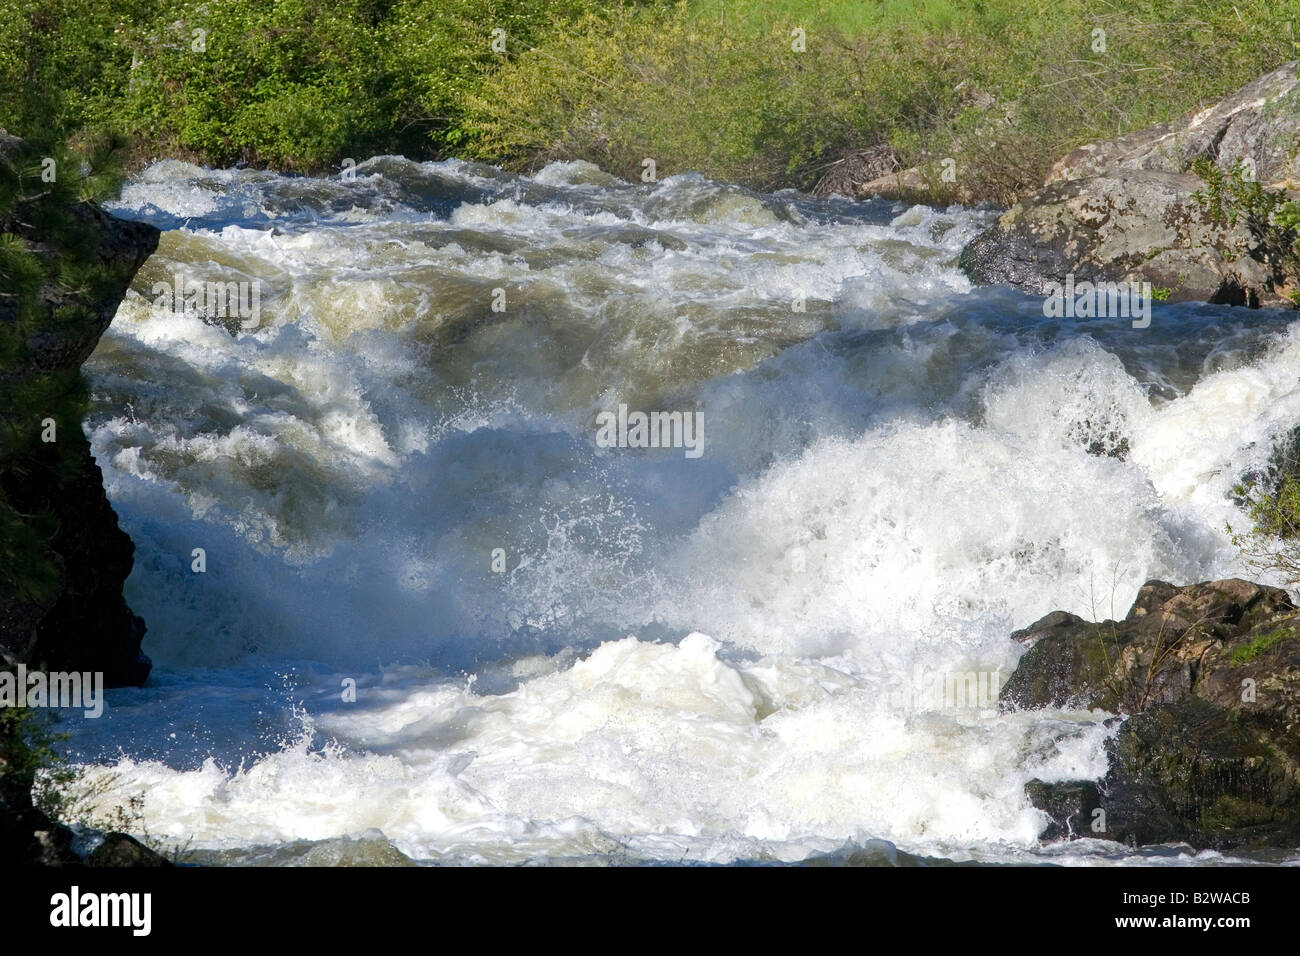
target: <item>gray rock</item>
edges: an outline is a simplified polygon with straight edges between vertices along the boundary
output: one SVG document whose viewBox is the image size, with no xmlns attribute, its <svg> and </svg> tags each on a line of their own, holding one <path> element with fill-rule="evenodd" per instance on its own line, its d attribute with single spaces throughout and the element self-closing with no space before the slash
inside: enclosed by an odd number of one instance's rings
<svg viewBox="0 0 1300 956">
<path fill-rule="evenodd" d="M 1193 195 L 1204 185 L 1196 176 L 1154 171 L 1137 171 L 1055 182 L 1017 204 L 963 251 L 960 265 L 978 282 L 1010 285 L 1032 294 L 1047 295 L 1051 284 L 1063 285 L 1070 274 L 1076 282 L 1150 282 L 1153 291 L 1166 289 L 1168 301 L 1203 301 L 1234 305 L 1283 305 L 1288 303 L 1273 288 L 1280 278 L 1253 256 L 1257 244 L 1243 222 L 1235 226 L 1217 225 Z"/>
<path fill-rule="evenodd" d="M 1215 224 L 1194 196 L 1205 184 L 1189 170 L 1196 159 L 1207 159 L 1227 170 L 1240 160 L 1253 164 L 1258 179 L 1270 187 L 1296 189 L 1300 182 L 1297 154 L 1300 143 L 1300 85 L 1293 62 L 1251 83 L 1195 116 L 1078 148 L 1052 166 L 1043 188 L 1020 200 L 962 252 L 961 265 L 976 282 L 1009 285 L 1040 296 L 1072 274 L 1076 282 L 1147 282 L 1170 301 L 1202 301 L 1230 305 L 1292 307 L 1284 293 L 1295 278 L 1282 275 L 1279 263 L 1270 262 L 1244 221 L 1235 226 Z"/>
<path fill-rule="evenodd" d="M 1105 173 L 1116 174 L 1139 171 L 1185 172 L 1196 158 L 1205 158 L 1228 170 L 1239 160 L 1254 164 L 1257 180 L 1274 188 L 1296 188 L 1300 177 L 1297 165 L 1297 144 L 1300 139 L 1300 82 L 1295 61 L 1259 78 L 1210 107 L 1181 121 L 1163 124 L 1113 139 L 1080 147 L 1057 162 L 1048 173 L 1045 183 L 1088 178 Z"/>
</svg>

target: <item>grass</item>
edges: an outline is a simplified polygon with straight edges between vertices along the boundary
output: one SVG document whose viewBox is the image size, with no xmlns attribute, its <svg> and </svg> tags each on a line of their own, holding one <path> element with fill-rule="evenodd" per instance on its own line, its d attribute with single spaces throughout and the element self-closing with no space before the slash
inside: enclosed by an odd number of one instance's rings
<svg viewBox="0 0 1300 956">
<path fill-rule="evenodd" d="M 749 0 L 702 0 L 691 4 L 692 15 L 700 20 L 739 29 L 754 29 L 767 19 L 776 18 L 804 25 L 807 29 L 845 35 L 897 28 L 918 37 L 955 33 L 976 28 L 991 30 L 1004 29 L 1026 13 L 1026 3 L 1015 0 L 993 0 L 977 3 L 948 0 L 878 0 L 874 2 L 845 2 L 841 0 L 768 0 L 764 2 Z"/>
<path fill-rule="evenodd" d="M 884 143 L 902 166 L 919 165 L 936 200 L 959 193 L 1005 202 L 1040 183 L 1046 168 L 1071 148 L 1178 116 L 1219 97 L 1294 55 L 1297 3 L 1224 5 L 1176 0 L 1171 3 L 1117 2 L 1103 7 L 1069 0 L 1031 4 L 1003 2 L 940 3 L 714 2 L 668 8 L 611 8 L 601 19 L 568 31 L 545 56 L 522 55 L 493 70 L 467 108 L 471 125 L 484 131 L 476 155 L 527 169 L 551 159 L 588 159 L 628 177 L 647 154 L 670 173 L 694 169 L 761 188 L 813 185 L 825 164 Z M 957 181 L 946 186 L 937 174 L 944 158 L 956 160 Z M 790 30 L 798 25 L 808 33 L 805 53 L 791 52 Z M 1105 30 L 1105 49 L 1098 48 L 1096 30 Z"/>
<path fill-rule="evenodd" d="M 1295 632 L 1291 628 L 1281 627 L 1262 634 L 1254 638 L 1249 642 L 1233 649 L 1228 656 L 1230 666 L 1244 666 L 1283 641 L 1295 637 Z"/>
</svg>

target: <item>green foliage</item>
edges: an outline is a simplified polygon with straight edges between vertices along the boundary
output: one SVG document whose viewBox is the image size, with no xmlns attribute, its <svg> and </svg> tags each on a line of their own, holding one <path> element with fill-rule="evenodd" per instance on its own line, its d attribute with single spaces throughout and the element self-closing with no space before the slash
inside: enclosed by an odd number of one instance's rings
<svg viewBox="0 0 1300 956">
<path fill-rule="evenodd" d="M 133 20 L 160 17 L 166 5 L 148 0 L 7 0 L 4 18 L 0 16 L 0 125 L 29 139 L 55 141 L 93 120 L 104 99 L 124 88 L 131 60 L 130 51 L 119 42 Z"/>
<path fill-rule="evenodd" d="M 498 67 L 534 50 L 549 51 L 551 43 L 564 43 L 572 22 L 600 11 L 607 5 L 599 0 L 397 0 L 380 26 L 385 69 L 390 77 L 394 117 L 400 131 L 415 130 L 424 136 L 423 146 L 440 155 L 463 150 L 483 133 L 466 115 L 466 101 L 482 92 L 485 79 Z M 504 30 L 505 53 L 492 50 L 492 30 Z"/>
<path fill-rule="evenodd" d="M 38 257 L 30 251 L 27 243 L 19 237 L 11 233 L 0 234 L 0 279 L 6 295 L 15 296 L 25 299 L 36 294 L 43 284 L 46 276 L 44 265 Z"/>
<path fill-rule="evenodd" d="M 1251 174 L 1247 166 L 1239 160 L 1226 171 L 1208 159 L 1199 158 L 1192 163 L 1192 169 L 1206 183 L 1206 187 L 1193 195 L 1207 210 L 1212 221 L 1226 225 L 1236 225 L 1240 220 L 1253 229 L 1275 226 L 1282 229 L 1293 229 L 1297 221 L 1298 204 L 1287 201 L 1283 193 L 1265 189 Z"/>
<path fill-rule="evenodd" d="M 344 0 L 326 5 L 308 0 L 187 0 L 174 4 L 137 0 L 18 0 L 0 35 L 0 124 L 26 136 L 49 126 L 64 133 L 122 131 L 149 153 L 188 156 L 221 166 L 243 161 L 292 169 L 321 170 L 347 156 L 361 157 L 387 151 L 420 156 L 452 148 L 475 135 L 462 121 L 460 103 L 504 57 L 490 51 L 490 29 L 506 29 L 510 49 L 529 49 L 570 16 L 598 8 L 597 0 Z"/>
<path fill-rule="evenodd" d="M 1206 184 L 1205 188 L 1196 192 L 1193 197 L 1205 207 L 1211 220 L 1217 224 L 1232 226 L 1242 223 L 1255 239 L 1262 257 L 1272 268 L 1279 284 L 1295 284 L 1300 278 L 1300 203 L 1288 201 L 1284 192 L 1268 190 L 1255 179 L 1245 165 L 1238 160 L 1228 171 L 1203 158 L 1193 162 L 1193 170 Z M 1294 289 L 1287 296 L 1300 305 Z"/>
<path fill-rule="evenodd" d="M 86 136 L 73 147 L 33 138 L 0 158 L 0 306 L 8 316 L 0 321 L 0 361 L 11 368 L 25 356 L 27 339 L 54 318 L 55 325 L 87 320 L 88 306 L 109 292 L 121 280 L 115 269 L 99 262 L 96 253 L 100 239 L 98 228 L 77 213 L 82 204 L 115 189 L 120 177 L 121 141 Z M 4 433 L 6 425 L 21 418 L 25 408 L 42 401 L 46 415 L 56 412 L 63 403 L 54 401 L 45 384 L 0 380 L 0 458 L 11 437 Z M 49 315 L 41 293 L 47 288 L 79 299 Z M 69 383 L 58 381 L 59 390 Z"/>
<path fill-rule="evenodd" d="M 568 31 L 556 34 L 547 49 L 525 52 L 494 71 L 466 105 L 470 124 L 481 132 L 470 148 L 480 159 L 531 166 L 555 159 L 586 159 L 627 178 L 638 178 L 645 158 L 654 158 L 660 176 L 699 169 L 715 177 L 767 188 L 814 181 L 820 160 L 843 149 L 870 147 L 899 118 L 923 115 L 954 81 L 944 64 L 926 57 L 926 69 L 903 73 L 871 67 L 881 51 L 844 37 L 808 35 L 804 52 L 793 50 L 795 20 L 771 20 L 735 34 L 693 15 L 691 6 L 681 2 L 670 9 L 618 5 L 577 20 Z M 900 135 L 914 124 L 903 122 Z"/>
<path fill-rule="evenodd" d="M 341 154 L 349 144 L 371 138 L 389 124 L 379 39 L 367 25 L 368 3 L 352 0 L 327 5 L 304 0 L 279 0 L 273 4 L 246 0 L 204 0 L 179 4 L 159 19 L 126 32 L 123 42 L 133 57 L 126 85 L 107 103 L 108 113 L 130 135 L 150 138 L 162 148 L 201 154 L 220 165 L 242 160 L 314 168 Z"/>
<path fill-rule="evenodd" d="M 62 580 L 53 560 L 52 540 L 60 528 L 49 514 L 31 513 L 15 505 L 4 489 L 39 488 L 60 480 L 82 466 L 76 431 L 87 407 L 86 387 L 78 371 L 48 373 L 37 366 L 26 366 L 29 339 L 37 332 L 75 331 L 91 319 L 91 306 L 119 283 L 120 276 L 97 261 L 98 231 L 92 221 L 76 215 L 83 197 L 110 187 L 116 175 L 115 142 L 86 138 L 74 149 L 36 140 L 8 152 L 0 163 L 0 463 L 0 593 L 41 605 L 57 596 Z M 52 417 L 62 431 L 61 440 L 48 446 L 40 442 L 41 421 Z M 51 311 L 43 299 L 46 289 L 66 295 L 65 303 Z M 42 174 L 52 168 L 54 179 Z"/>
<path fill-rule="evenodd" d="M 56 596 L 61 583 L 59 573 L 50 560 L 47 545 L 56 528 L 48 519 L 23 516 L 12 508 L 0 496 L 0 594 L 6 593 L 22 600 L 43 605 Z"/>
<path fill-rule="evenodd" d="M 1227 529 L 1232 541 L 1254 569 L 1279 573 L 1288 587 L 1300 583 L 1300 478 L 1293 474 L 1284 474 L 1273 491 L 1259 483 L 1239 484 L 1233 493 L 1246 503 L 1252 526 L 1248 531 L 1236 531 L 1229 524 Z"/>
<path fill-rule="evenodd" d="M 341 0 L 330 5 L 294 0 L 11 0 L 0 28 L 0 123 L 19 133 L 99 136 L 116 129 L 132 138 L 137 159 L 166 154 L 221 165 L 242 161 L 300 170 L 323 170 L 346 158 L 394 151 L 421 158 L 460 154 L 525 168 L 556 158 L 589 159 L 628 176 L 650 155 L 665 172 L 692 170 L 757 186 L 811 186 L 838 159 L 888 142 L 902 166 L 919 166 L 935 200 L 964 196 L 1005 201 L 1038 184 L 1050 163 L 1076 145 L 1177 117 L 1293 57 L 1300 0 L 1240 0 L 1232 5 L 1193 0 L 1123 0 L 1099 6 L 1082 0 L 771 0 Z M 946 183 L 937 175 L 945 158 L 956 160 L 957 182 Z M 493 29 L 505 30 L 505 53 L 491 49 Z M 804 53 L 791 49 L 796 27 L 807 35 Z M 205 30 L 203 50 L 195 49 L 195 30 Z"/>
<path fill-rule="evenodd" d="M 69 738 L 67 734 L 51 732 L 47 714 L 29 708 L 0 708 L 0 762 L 4 767 L 6 783 L 31 791 L 34 805 L 55 820 L 61 819 L 66 807 L 66 791 L 78 776 L 56 749 L 58 744 Z"/>
<path fill-rule="evenodd" d="M 760 187 L 813 185 L 830 162 L 886 141 L 902 166 L 918 166 L 933 199 L 987 198 L 1005 202 L 1038 184 L 1054 159 L 1081 143 L 1168 120 L 1229 92 L 1293 55 L 1286 26 L 1300 5 L 1255 1 L 1221 9 L 1197 0 L 1131 0 L 1103 6 L 1067 0 L 1026 4 L 1017 0 L 890 2 L 863 4 L 810 0 L 701 0 L 632 10 L 617 5 L 554 36 L 550 46 L 512 58 L 494 71 L 468 105 L 469 126 L 482 132 L 471 145 L 478 158 L 528 167 L 553 158 L 589 159 L 627 177 L 649 155 L 668 173 L 693 169 Z M 946 157 L 955 160 L 956 181 L 946 185 L 938 174 Z M 796 26 L 807 35 L 804 53 L 790 49 Z M 1096 49 L 1097 30 L 1105 30 L 1105 50 Z"/>
</svg>

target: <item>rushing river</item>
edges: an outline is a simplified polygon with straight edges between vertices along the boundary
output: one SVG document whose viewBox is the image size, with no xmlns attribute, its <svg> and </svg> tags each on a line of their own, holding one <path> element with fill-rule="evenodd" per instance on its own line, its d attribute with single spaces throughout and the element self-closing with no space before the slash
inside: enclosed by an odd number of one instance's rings
<svg viewBox="0 0 1300 956">
<path fill-rule="evenodd" d="M 1113 723 L 1103 712 L 999 713 L 991 699 L 955 701 L 926 692 L 949 674 L 977 674 L 994 695 L 1022 651 L 1007 635 L 1059 607 L 1096 619 L 1124 615 L 1145 579 L 1187 582 L 1244 573 L 1224 528 L 1243 519 L 1229 492 L 1240 476 L 1261 467 L 1300 414 L 1300 328 L 1287 313 L 1156 303 L 1149 329 L 1122 319 L 1045 319 L 1042 299 L 970 285 L 954 260 L 997 212 L 759 194 L 692 176 L 629 185 L 585 164 L 554 164 L 529 179 L 463 163 L 418 164 L 387 156 L 328 181 L 160 161 L 129 183 L 114 211 L 168 229 L 86 369 L 95 402 L 86 425 L 112 501 L 138 549 L 127 600 L 148 622 L 149 686 L 110 692 L 102 719 L 64 722 L 102 814 L 135 796 L 141 827 L 216 862 L 698 861 L 796 860 L 853 846 L 962 860 L 1217 862 L 1222 856 L 1172 848 L 1135 852 L 1096 840 L 1040 846 L 1045 819 L 1024 797 L 1024 782 L 1101 776 Z M 260 283 L 260 314 L 250 323 L 170 309 L 153 288 L 181 280 Z M 606 447 L 598 423 L 621 406 L 697 422 L 696 448 Z"/>
</svg>

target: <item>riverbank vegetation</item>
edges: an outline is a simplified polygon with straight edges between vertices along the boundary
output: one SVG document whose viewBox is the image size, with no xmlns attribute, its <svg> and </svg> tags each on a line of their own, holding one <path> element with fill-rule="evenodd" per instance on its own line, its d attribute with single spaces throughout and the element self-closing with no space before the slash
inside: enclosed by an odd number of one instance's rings
<svg viewBox="0 0 1300 956">
<path fill-rule="evenodd" d="M 1242 0 L 1234 4 L 1189 0 L 1119 0 L 1103 5 L 1074 0 L 690 0 L 344 0 L 326 5 L 303 0 L 18 0 L 0 28 L 0 124 L 26 137 L 53 128 L 73 143 L 125 135 L 133 164 L 168 155 L 220 166 L 240 162 L 316 173 L 384 151 L 420 158 L 466 157 L 526 170 L 556 159 L 585 159 L 632 180 L 653 157 L 659 177 L 692 170 L 759 188 L 814 188 L 830 170 L 870 158 L 861 173 L 919 165 L 936 200 L 962 194 L 1004 202 L 1038 183 L 1049 164 L 1076 145 L 1168 120 L 1215 99 L 1296 55 L 1300 0 Z"/>
</svg>

